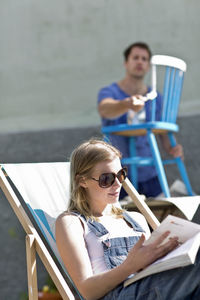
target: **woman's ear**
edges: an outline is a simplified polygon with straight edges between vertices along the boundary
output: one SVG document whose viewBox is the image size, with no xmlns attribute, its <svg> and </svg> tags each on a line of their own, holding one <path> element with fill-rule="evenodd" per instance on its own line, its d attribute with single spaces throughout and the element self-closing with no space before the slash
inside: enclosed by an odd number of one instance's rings
<svg viewBox="0 0 200 300">
<path fill-rule="evenodd" d="M 86 178 L 84 177 L 79 177 L 79 185 L 82 187 L 87 188 L 88 186 L 87 185 Z"/>
</svg>

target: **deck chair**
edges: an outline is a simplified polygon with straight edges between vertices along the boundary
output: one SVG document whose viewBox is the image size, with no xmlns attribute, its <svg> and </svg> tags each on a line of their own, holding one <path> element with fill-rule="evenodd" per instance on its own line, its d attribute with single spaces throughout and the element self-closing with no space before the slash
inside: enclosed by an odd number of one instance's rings
<svg viewBox="0 0 200 300">
<path fill-rule="evenodd" d="M 173 215 L 183 218 L 196 223 L 200 224 L 200 196 L 196 195 L 197 196 L 182 196 L 166 198 L 164 197 L 160 197 L 155 199 L 153 198 L 144 199 L 145 202 L 151 210 L 155 215 L 159 221 L 161 221 L 170 214 Z M 128 200 L 129 201 L 125 200 L 120 201 L 122 207 L 129 211 L 138 211 L 138 209 L 134 202 L 132 201 L 128 198 Z"/>
<path fill-rule="evenodd" d="M 83 299 L 70 277 L 57 250 L 55 239 L 55 220 L 58 215 L 67 209 L 69 198 L 69 163 L 27 163 L 25 164 L 5 164 L 1 165 L 0 174 L 0 187 L 5 195 L 26 233 L 26 244 L 27 264 L 28 286 L 29 300 L 38 300 L 37 272 L 36 265 L 36 253 L 38 254 L 45 267 L 55 284 L 63 300 L 71 299 Z M 136 205 L 145 217 L 151 227 L 154 229 L 159 225 L 159 222 L 144 201 L 142 201 L 140 196 L 127 178 L 123 185 L 127 192 L 134 201 Z"/>
<path fill-rule="evenodd" d="M 138 124 L 123 124 L 111 126 L 106 126 L 102 128 L 102 133 L 106 136 L 106 140 L 110 140 L 110 135 L 119 135 L 129 137 L 129 149 L 130 157 L 122 157 L 122 163 L 126 165 L 130 165 L 131 175 L 131 180 L 137 190 L 137 166 L 154 165 L 156 168 L 160 184 L 165 197 L 170 197 L 170 192 L 164 168 L 164 165 L 176 164 L 178 168 L 183 181 L 187 189 L 188 195 L 190 196 L 194 195 L 186 170 L 184 163 L 180 157 L 173 159 L 168 159 L 162 160 L 155 135 L 160 134 L 167 133 L 172 147 L 176 145 L 176 141 L 174 137 L 174 133 L 178 132 L 179 128 L 176 122 L 181 95 L 184 73 L 186 70 L 186 65 L 183 60 L 173 57 L 162 55 L 154 55 L 151 60 L 152 68 L 152 94 L 156 95 L 158 78 L 163 77 L 163 99 L 162 108 L 158 110 L 160 113 L 159 119 L 156 118 L 156 98 L 152 100 L 148 100 L 148 97 L 144 97 L 144 101 L 151 101 L 151 120 L 147 122 L 143 122 Z M 136 155 L 135 141 L 135 137 L 147 135 L 149 143 L 151 149 L 152 157 L 141 157 Z M 156 75 L 159 70 L 159 76 Z"/>
</svg>

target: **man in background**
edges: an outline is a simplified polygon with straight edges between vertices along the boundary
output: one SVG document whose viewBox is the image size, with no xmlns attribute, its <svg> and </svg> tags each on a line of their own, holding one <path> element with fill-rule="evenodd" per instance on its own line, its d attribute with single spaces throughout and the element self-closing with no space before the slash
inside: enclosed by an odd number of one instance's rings
<svg viewBox="0 0 200 300">
<path fill-rule="evenodd" d="M 98 109 L 102 122 L 102 126 L 117 125 L 127 123 L 133 123 L 137 124 L 141 121 L 150 121 L 150 112 L 151 106 L 149 101 L 143 102 L 142 97 L 152 90 L 144 82 L 144 78 L 150 68 L 151 51 L 148 45 L 142 42 L 138 42 L 130 45 L 124 52 L 124 59 L 125 77 L 119 81 L 112 84 L 101 89 L 98 94 Z M 162 192 L 155 167 L 153 166 L 143 166 L 138 168 L 138 192 L 145 195 L 147 197 L 155 197 Z M 138 136 L 135 140 L 137 156 L 152 156 L 149 144 L 146 136 Z M 129 157 L 129 145 L 127 137 L 112 135 L 110 142 L 120 150 L 123 157 Z M 183 159 L 183 151 L 182 146 L 178 144 L 174 147 L 171 147 L 167 135 L 160 135 L 161 140 L 163 147 L 167 153 L 175 157 L 181 156 Z M 162 100 L 162 96 L 158 93 L 156 101 L 156 119 L 160 119 Z M 127 194 L 122 190 L 121 199 Z"/>
</svg>

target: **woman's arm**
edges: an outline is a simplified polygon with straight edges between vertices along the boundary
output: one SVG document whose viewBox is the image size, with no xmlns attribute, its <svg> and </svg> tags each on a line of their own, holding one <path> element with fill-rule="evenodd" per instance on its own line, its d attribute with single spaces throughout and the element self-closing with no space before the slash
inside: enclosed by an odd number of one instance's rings
<svg viewBox="0 0 200 300">
<path fill-rule="evenodd" d="M 128 277 L 129 271 L 127 272 L 126 268 L 116 269 L 113 273 L 113 270 L 103 273 L 96 275 L 93 274 L 91 265 L 83 235 L 84 235 L 84 230 L 81 222 L 78 217 L 64 214 L 59 217 L 56 222 L 56 241 L 59 252 L 68 271 L 72 279 L 80 292 L 84 298 L 89 299 L 97 299 L 103 296 L 114 288 Z"/>
<path fill-rule="evenodd" d="M 63 214 L 56 220 L 56 242 L 61 256 L 69 274 L 80 292 L 85 299 L 97 299 L 102 297 L 121 283 L 131 274 L 136 272 L 145 267 L 160 257 L 166 254 L 177 246 L 177 240 L 173 239 L 161 246 L 160 245 L 167 235 L 167 233 L 163 234 L 159 239 L 150 245 L 144 246 L 143 245 L 145 238 L 143 234 L 138 243 L 131 249 L 125 261 L 119 266 L 111 270 L 95 275 L 93 274 L 91 265 L 84 239 L 84 229 L 78 217 L 70 215 Z"/>
</svg>

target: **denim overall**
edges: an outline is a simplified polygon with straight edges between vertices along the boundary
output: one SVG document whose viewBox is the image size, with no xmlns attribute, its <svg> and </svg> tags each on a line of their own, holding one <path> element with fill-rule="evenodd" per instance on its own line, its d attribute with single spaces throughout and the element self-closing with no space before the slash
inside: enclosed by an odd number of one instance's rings
<svg viewBox="0 0 200 300">
<path fill-rule="evenodd" d="M 200 299 L 200 251 L 198 251 L 195 264 L 180 268 L 170 270 L 152 275 L 144 278 L 124 288 L 123 283 L 119 285 L 114 289 L 103 297 L 100 300 L 162 300 L 188 300 L 192 299 L 196 300 Z M 111 269 L 121 264 L 125 259 L 129 251 L 135 244 L 138 240 L 140 236 L 126 237 L 121 237 L 109 239 L 109 233 L 105 227 L 101 223 L 91 220 L 87 220 L 87 225 L 98 238 L 101 238 L 104 252 L 104 256 L 108 269 Z M 124 219 L 132 226 L 135 231 L 144 232 L 140 225 L 136 222 L 125 212 L 123 215 Z M 86 219 L 82 215 L 81 218 Z"/>
<path fill-rule="evenodd" d="M 104 253 L 104 258 L 108 269 L 111 269 L 115 267 L 120 265 L 126 258 L 128 253 L 132 247 L 136 244 L 140 237 L 140 236 L 121 237 L 113 238 L 109 238 L 109 233 L 107 230 L 101 223 L 94 221 L 89 220 L 87 223 L 88 226 L 91 230 L 97 237 L 101 239 L 103 247 Z M 140 225 L 129 216 L 128 213 L 124 212 L 123 215 L 124 219 L 132 226 L 134 231 L 140 232 L 144 232 Z"/>
</svg>

